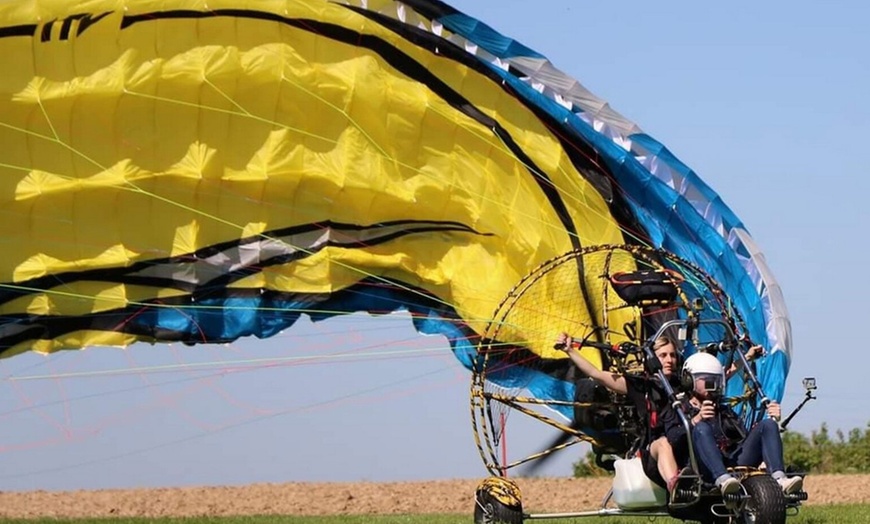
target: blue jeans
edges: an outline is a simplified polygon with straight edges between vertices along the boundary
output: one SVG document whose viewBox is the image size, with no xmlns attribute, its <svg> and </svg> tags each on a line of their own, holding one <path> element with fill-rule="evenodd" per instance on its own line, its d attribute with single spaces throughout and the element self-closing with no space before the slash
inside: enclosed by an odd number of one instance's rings
<svg viewBox="0 0 870 524">
<path fill-rule="evenodd" d="M 753 428 L 735 451 L 724 457 L 716 441 L 714 426 L 707 421 L 703 421 L 693 427 L 692 431 L 694 448 L 697 455 L 702 475 L 709 481 L 713 481 L 726 474 L 726 459 L 729 466 L 758 466 L 763 460 L 769 472 L 773 473 L 784 470 L 783 451 L 782 442 L 778 426 L 772 419 L 764 419 Z"/>
<path fill-rule="evenodd" d="M 701 421 L 692 428 L 692 435 L 695 453 L 697 455 L 700 471 L 705 480 L 713 481 L 727 473 L 722 453 L 717 443 L 715 436 L 714 427 L 712 423 L 705 421 Z"/>
<path fill-rule="evenodd" d="M 768 472 L 772 473 L 784 471 L 783 446 L 779 427 L 775 421 L 768 418 L 755 425 L 736 451 L 732 455 L 737 466 L 757 466 L 763 461 L 766 465 Z"/>
</svg>

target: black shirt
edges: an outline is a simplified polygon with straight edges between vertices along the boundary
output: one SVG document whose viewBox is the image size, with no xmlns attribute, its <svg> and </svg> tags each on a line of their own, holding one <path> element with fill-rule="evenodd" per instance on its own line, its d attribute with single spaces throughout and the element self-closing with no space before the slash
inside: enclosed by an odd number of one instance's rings
<svg viewBox="0 0 870 524">
<path fill-rule="evenodd" d="M 636 408 L 640 419 L 647 429 L 647 444 L 665 433 L 665 427 L 663 423 L 663 411 L 669 404 L 666 391 L 657 376 L 652 377 L 633 375 L 625 375 L 627 393 L 626 395 Z"/>
<path fill-rule="evenodd" d="M 716 416 L 705 421 L 712 426 L 714 437 L 721 451 L 727 455 L 735 451 L 747 434 L 743 424 L 734 411 L 726 406 L 718 405 L 716 411 Z M 667 405 L 662 413 L 662 421 L 665 433 L 671 446 L 675 449 L 686 445 L 686 432 L 678 413 L 673 406 Z M 679 402 L 689 421 L 700 412 L 700 408 L 692 405 L 686 397 Z"/>
</svg>

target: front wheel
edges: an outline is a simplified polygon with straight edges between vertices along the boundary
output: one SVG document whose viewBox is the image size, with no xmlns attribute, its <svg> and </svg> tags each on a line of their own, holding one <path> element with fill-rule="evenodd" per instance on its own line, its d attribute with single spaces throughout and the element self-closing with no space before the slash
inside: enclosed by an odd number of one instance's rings
<svg viewBox="0 0 870 524">
<path fill-rule="evenodd" d="M 523 518 L 519 488 L 513 481 L 498 477 L 490 477 L 482 482 L 477 489 L 475 496 L 474 524 L 522 524 Z"/>
<path fill-rule="evenodd" d="M 749 524 L 786 524 L 786 500 L 781 487 L 778 482 L 769 475 L 762 474 L 760 475 L 751 475 L 743 480 L 742 484 L 749 498 L 742 512 L 740 521 Z"/>
</svg>

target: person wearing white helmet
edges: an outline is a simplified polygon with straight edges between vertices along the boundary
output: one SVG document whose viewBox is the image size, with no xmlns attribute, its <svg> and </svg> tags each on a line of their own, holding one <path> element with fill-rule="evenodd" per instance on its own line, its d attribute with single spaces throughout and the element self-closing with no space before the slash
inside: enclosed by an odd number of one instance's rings
<svg viewBox="0 0 870 524">
<path fill-rule="evenodd" d="M 735 493 L 740 490 L 739 482 L 727 471 L 727 467 L 740 466 L 758 467 L 763 461 L 773 477 L 787 494 L 798 492 L 802 489 L 802 477 L 788 477 L 785 473 L 782 442 L 779 427 L 776 421 L 781 415 L 780 407 L 775 401 L 769 404 L 767 410 L 768 417 L 757 424 L 747 433 L 742 423 L 733 411 L 719 403 L 726 381 L 726 374 L 718 358 L 708 353 L 697 353 L 686 359 L 681 376 L 681 385 L 688 395 L 682 400 L 684 413 L 691 418 L 693 444 L 703 476 L 709 481 L 713 481 L 723 494 Z M 685 429 L 676 412 L 672 409 L 663 414 L 667 437 L 675 449 L 685 449 Z"/>
</svg>

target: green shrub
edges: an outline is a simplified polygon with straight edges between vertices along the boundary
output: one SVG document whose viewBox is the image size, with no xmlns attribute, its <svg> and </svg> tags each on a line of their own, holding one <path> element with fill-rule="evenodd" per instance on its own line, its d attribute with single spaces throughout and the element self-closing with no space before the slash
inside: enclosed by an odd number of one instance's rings
<svg viewBox="0 0 870 524">
<path fill-rule="evenodd" d="M 573 464 L 574 472 L 574 477 L 598 477 L 610 475 L 610 472 L 598 466 L 595 461 L 595 455 L 592 451 L 588 451 L 584 457 Z"/>
<path fill-rule="evenodd" d="M 870 422 L 865 429 L 855 428 L 848 432 L 848 437 L 839 429 L 833 439 L 825 423 L 820 429 L 812 431 L 810 437 L 788 431 L 783 436 L 785 463 L 794 465 L 796 469 L 812 473 L 870 473 Z"/>
<path fill-rule="evenodd" d="M 783 437 L 784 455 L 785 463 L 797 471 L 818 474 L 842 474 L 853 473 L 857 474 L 870 473 L 870 422 L 864 429 L 854 428 L 846 434 L 838 430 L 833 438 L 824 422 L 818 430 L 813 430 L 809 436 L 791 431 L 784 432 Z M 595 465 L 594 453 L 589 451 L 585 456 L 573 464 L 574 477 L 606 476 L 611 473 Z"/>
</svg>

